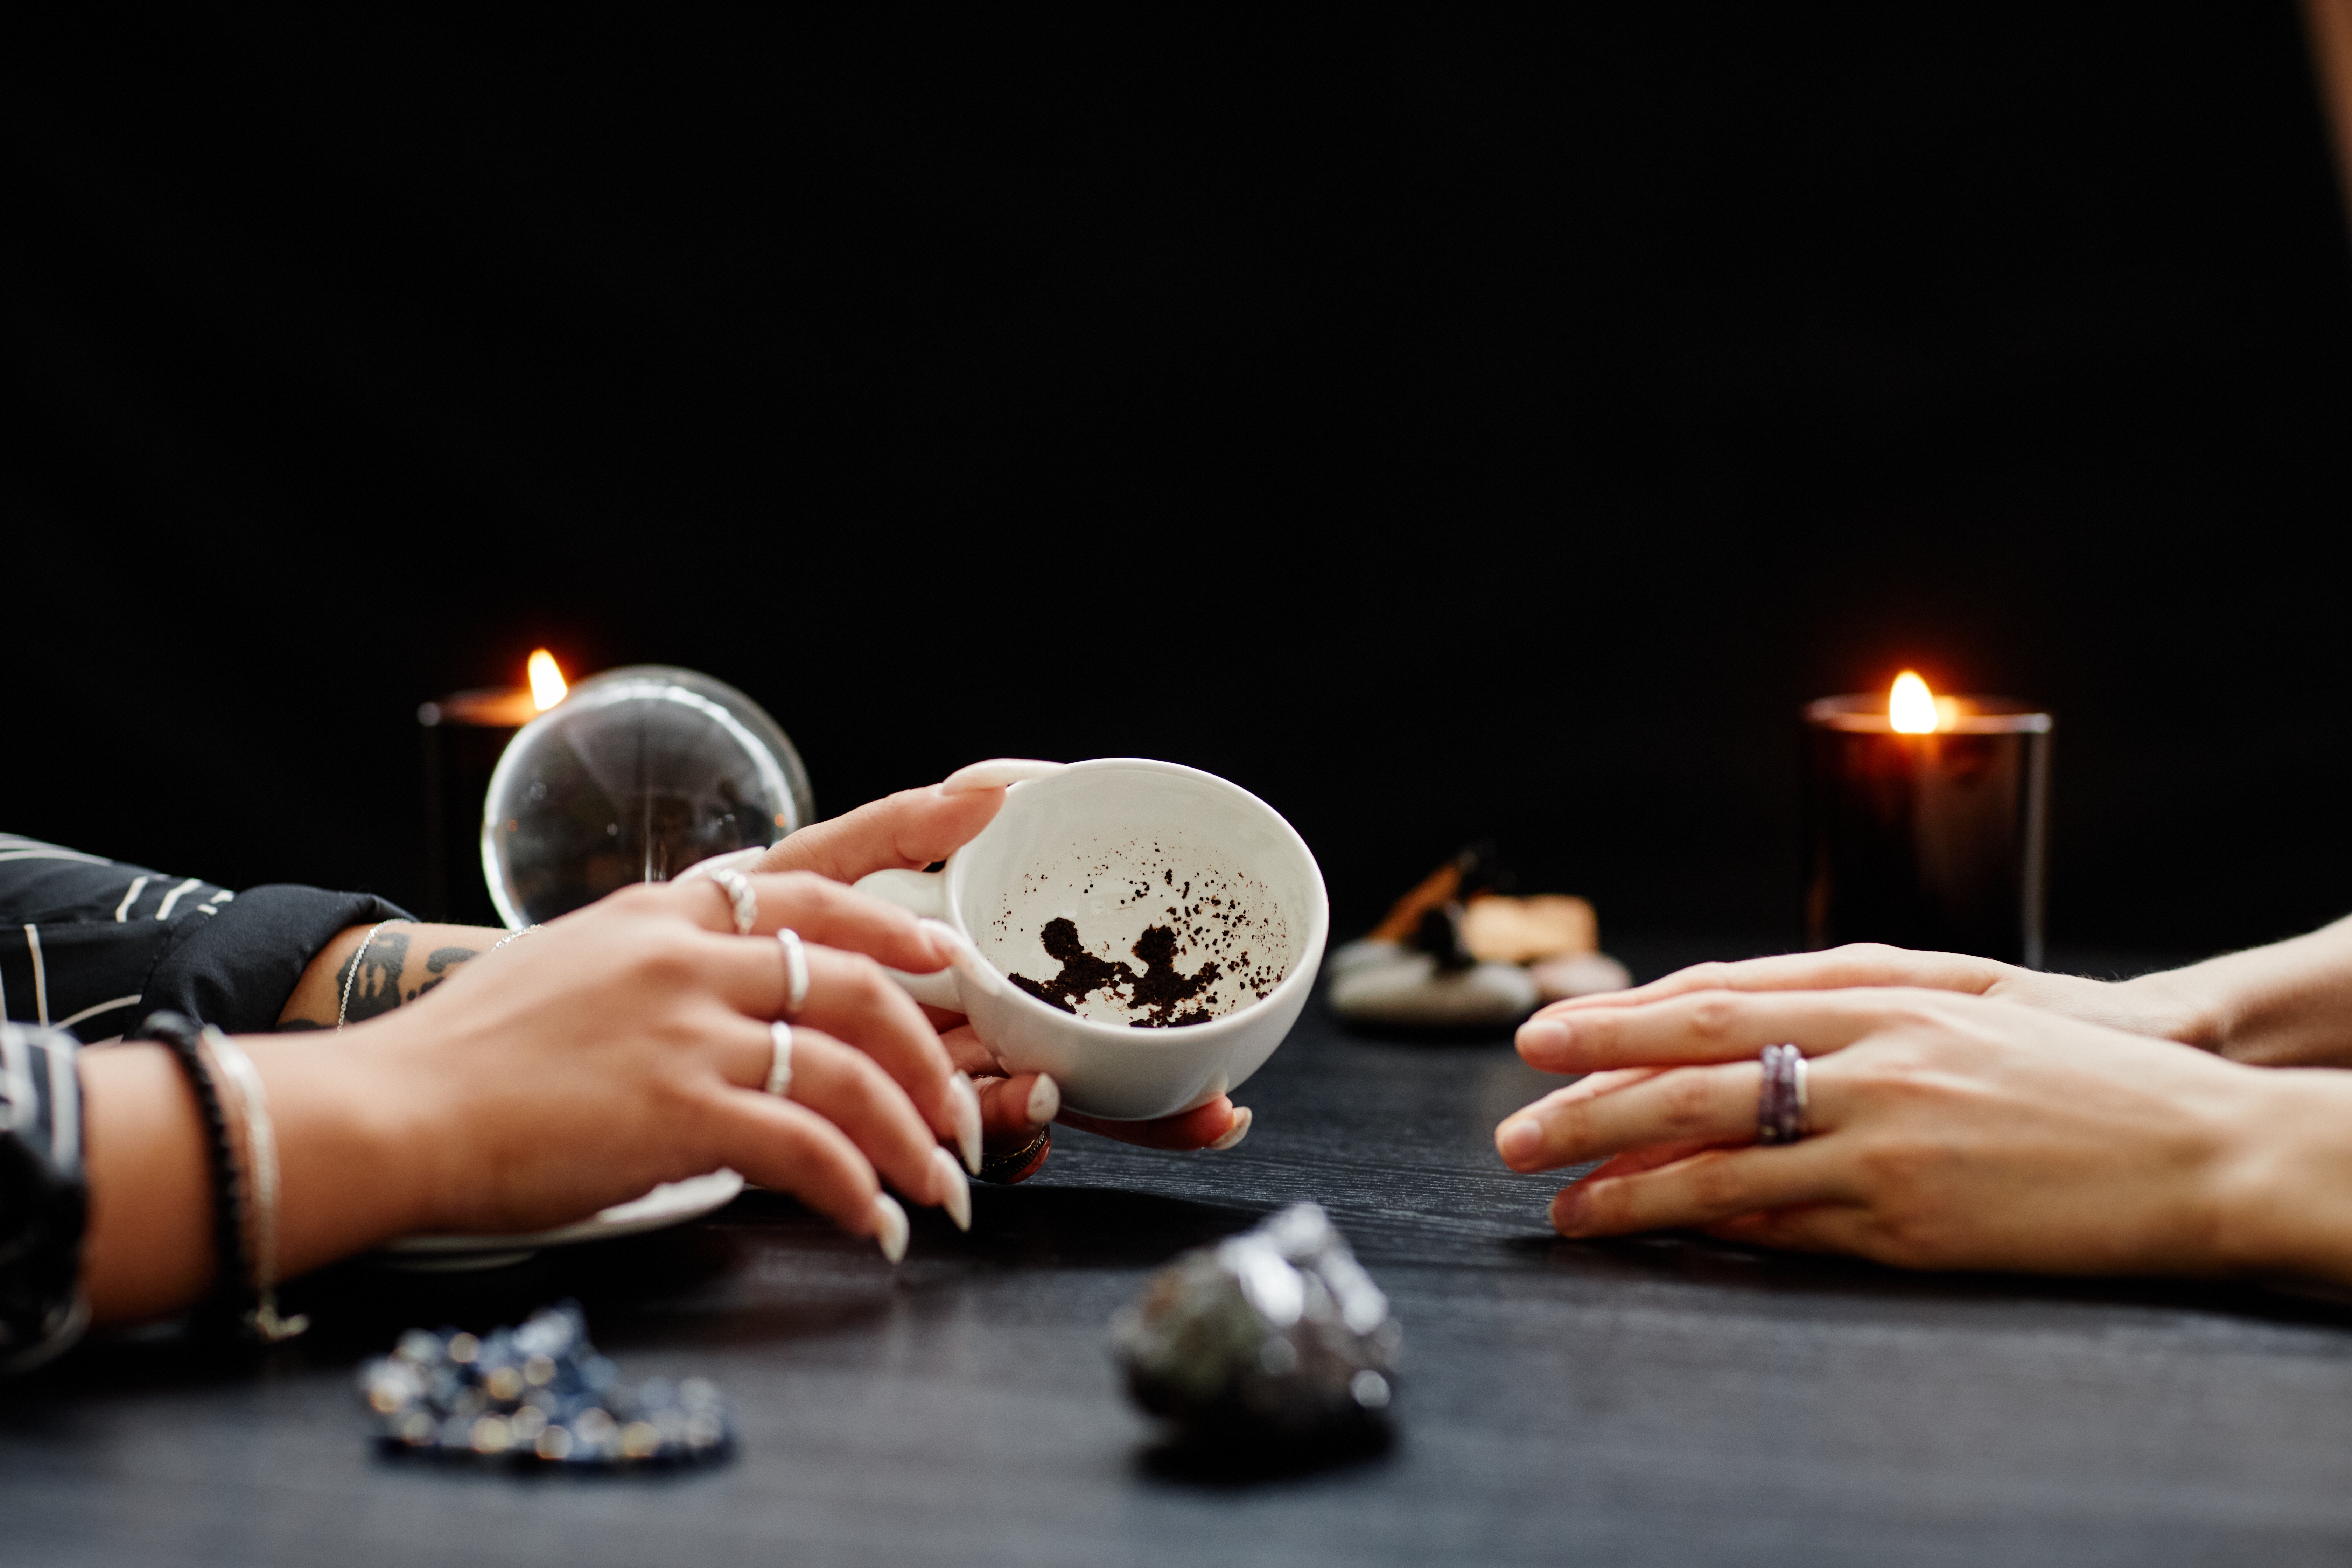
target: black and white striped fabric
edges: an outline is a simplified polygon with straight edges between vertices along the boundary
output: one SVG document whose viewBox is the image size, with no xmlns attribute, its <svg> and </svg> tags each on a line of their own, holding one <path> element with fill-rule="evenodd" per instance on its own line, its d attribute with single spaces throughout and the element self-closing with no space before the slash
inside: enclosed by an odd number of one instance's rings
<svg viewBox="0 0 2352 1568">
<path fill-rule="evenodd" d="M 303 970 L 337 933 L 352 926 L 410 916 L 374 896 L 278 885 L 234 891 L 198 878 L 174 877 L 21 836 L 0 835 L 0 1373 L 23 1370 L 60 1352 L 78 1337 L 88 1314 L 78 1282 L 87 1207 L 77 1041 L 110 1042 L 161 1007 L 240 1033 L 272 1029 Z"/>
<path fill-rule="evenodd" d="M 234 1033 L 269 1031 L 311 958 L 346 927 L 411 916 L 378 897 L 289 885 L 270 885 L 236 892 L 196 877 L 177 877 L 20 836 L 0 835 L 0 1017 L 72 1032 L 87 1043 L 118 1038 L 152 1011 L 165 1007 Z"/>
<path fill-rule="evenodd" d="M 87 1211 L 81 1105 L 74 1039 L 62 1032 L 0 1023 L 0 1373 L 26 1370 L 69 1347 L 86 1323 L 87 1308 L 79 1286 L 80 1247 Z"/>
</svg>

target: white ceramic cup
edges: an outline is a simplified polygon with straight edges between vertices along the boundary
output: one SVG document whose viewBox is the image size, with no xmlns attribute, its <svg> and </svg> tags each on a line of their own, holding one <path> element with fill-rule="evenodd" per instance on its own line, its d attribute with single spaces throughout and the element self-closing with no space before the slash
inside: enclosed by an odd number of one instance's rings
<svg viewBox="0 0 2352 1568">
<path fill-rule="evenodd" d="M 1110 1120 L 1150 1120 L 1183 1113 L 1241 1086 L 1283 1042 L 1313 990 L 1328 933 L 1328 897 L 1317 861 L 1292 826 L 1258 798 L 1219 776 L 1163 761 L 1116 758 L 1082 762 L 1013 784 L 999 816 L 934 873 L 886 869 L 860 879 L 857 889 L 947 923 L 961 939 L 958 962 L 935 975 L 892 973 L 918 1001 L 963 1013 L 1009 1071 L 1051 1073 L 1067 1108 Z M 1174 1027 L 1134 1027 L 1109 1004 L 1087 1008 L 1102 1017 L 1065 1011 L 1013 985 L 1008 972 L 1046 981 L 1057 967 L 1039 939 L 1044 922 L 1068 917 L 1088 950 L 1139 971 L 1128 948 L 1143 926 L 1183 921 L 1190 975 L 1216 961 L 1224 972 L 1220 995 L 1244 1004 L 1205 1021 Z"/>
</svg>

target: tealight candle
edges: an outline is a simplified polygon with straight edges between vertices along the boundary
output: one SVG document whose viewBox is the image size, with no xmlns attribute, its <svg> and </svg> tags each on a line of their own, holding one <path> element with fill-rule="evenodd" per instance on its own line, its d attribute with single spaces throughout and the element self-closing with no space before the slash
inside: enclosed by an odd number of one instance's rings
<svg viewBox="0 0 2352 1568">
<path fill-rule="evenodd" d="M 1916 674 L 1906 670 L 1888 693 L 1828 697 L 1806 707 L 1806 936 L 1815 949 L 1862 940 L 1976 954 L 2037 968 L 2042 963 L 2050 715 L 2008 699 L 1935 696 Z"/>
<path fill-rule="evenodd" d="M 568 689 L 551 652 L 542 647 L 529 656 L 526 687 L 467 689 L 420 705 L 417 713 L 424 752 L 426 842 L 425 916 L 427 920 L 489 926 L 501 924 L 485 881 L 480 853 L 480 824 L 489 779 L 508 742 L 525 723 L 562 700 Z"/>
</svg>

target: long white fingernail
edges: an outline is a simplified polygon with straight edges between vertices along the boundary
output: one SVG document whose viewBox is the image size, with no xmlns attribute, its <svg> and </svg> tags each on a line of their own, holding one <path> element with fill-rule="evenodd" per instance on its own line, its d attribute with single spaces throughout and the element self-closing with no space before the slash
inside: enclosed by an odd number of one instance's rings
<svg viewBox="0 0 2352 1568">
<path fill-rule="evenodd" d="M 1057 1083 L 1050 1075 L 1040 1073 L 1028 1097 L 1025 1110 L 1030 1125 L 1041 1125 L 1052 1121 L 1058 1114 L 1062 1103 Z"/>
<path fill-rule="evenodd" d="M 909 1231 L 908 1216 L 902 1207 L 887 1194 L 877 1194 L 873 1206 L 877 1228 L 876 1238 L 884 1256 L 893 1265 L 900 1264 L 906 1253 Z"/>
<path fill-rule="evenodd" d="M 961 933 L 945 921 L 932 917 L 924 917 L 918 920 L 918 925 L 930 939 L 935 948 L 945 955 L 946 963 L 951 965 L 961 953 L 965 944 Z"/>
<path fill-rule="evenodd" d="M 935 1148 L 933 1152 L 934 1162 L 939 1170 L 938 1182 L 943 1192 L 939 1203 L 960 1230 L 968 1232 L 971 1226 L 971 1205 L 969 1180 L 954 1156 L 943 1148 Z"/>
<path fill-rule="evenodd" d="M 966 1169 L 975 1175 L 980 1172 L 982 1154 L 982 1114 L 977 1092 L 970 1079 L 960 1072 L 953 1072 L 950 1080 L 950 1112 L 956 1136 Z"/>
<path fill-rule="evenodd" d="M 1221 1152 L 1232 1149 L 1244 1141 L 1253 1125 L 1255 1113 L 1246 1106 L 1234 1109 L 1234 1120 L 1227 1131 L 1207 1147 L 1212 1151 Z"/>
<path fill-rule="evenodd" d="M 970 764 L 954 772 L 942 784 L 943 794 L 952 795 L 1008 786 L 1013 784 L 1059 772 L 1068 764 L 1059 763 L 1027 759 L 992 759 Z"/>
</svg>

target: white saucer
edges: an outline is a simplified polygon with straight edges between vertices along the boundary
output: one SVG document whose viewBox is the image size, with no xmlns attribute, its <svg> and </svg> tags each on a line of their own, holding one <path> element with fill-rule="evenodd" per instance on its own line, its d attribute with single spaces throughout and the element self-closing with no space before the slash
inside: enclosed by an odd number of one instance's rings
<svg viewBox="0 0 2352 1568">
<path fill-rule="evenodd" d="M 510 1235 L 432 1235 L 400 1237 L 386 1243 L 370 1258 L 377 1266 L 413 1271 L 457 1271 L 492 1268 L 521 1261 L 541 1248 L 630 1236 L 684 1223 L 712 1212 L 736 1198 L 746 1184 L 740 1173 L 723 1168 L 707 1175 L 659 1185 L 637 1199 L 609 1207 L 585 1220 L 545 1231 Z"/>
</svg>

